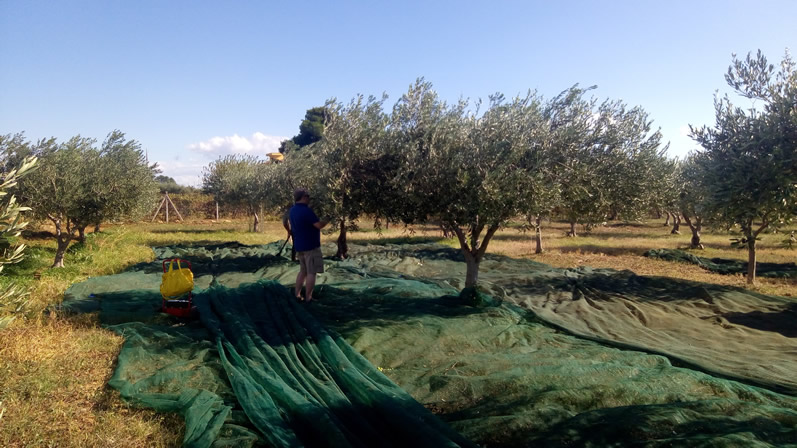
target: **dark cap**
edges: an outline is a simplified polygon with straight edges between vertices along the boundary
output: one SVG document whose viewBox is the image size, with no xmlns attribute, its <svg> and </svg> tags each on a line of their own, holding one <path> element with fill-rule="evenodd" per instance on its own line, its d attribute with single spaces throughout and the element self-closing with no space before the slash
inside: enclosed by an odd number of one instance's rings
<svg viewBox="0 0 797 448">
<path fill-rule="evenodd" d="M 308 196 L 309 196 L 309 194 L 307 190 L 303 188 L 297 188 L 294 192 L 294 201 L 296 202 L 301 201 L 303 197 Z"/>
</svg>

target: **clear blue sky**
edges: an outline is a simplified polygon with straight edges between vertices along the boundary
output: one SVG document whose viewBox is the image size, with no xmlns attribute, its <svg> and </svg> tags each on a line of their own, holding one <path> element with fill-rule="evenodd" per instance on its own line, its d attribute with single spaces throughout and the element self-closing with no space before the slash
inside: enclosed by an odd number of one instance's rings
<svg viewBox="0 0 797 448">
<path fill-rule="evenodd" d="M 346 102 L 356 94 L 388 94 L 390 107 L 416 78 L 423 75 L 445 99 L 484 98 L 497 91 L 511 96 L 533 88 L 550 97 L 573 84 L 599 85 L 595 96 L 617 98 L 646 109 L 671 145 L 670 155 L 683 155 L 695 146 L 686 135 L 687 125 L 713 124 L 713 93 L 726 90 L 723 76 L 734 52 L 741 55 L 761 48 L 773 63 L 779 62 L 786 48 L 797 49 L 797 0 L 722 1 L 518 1 L 396 2 L 140 1 L 56 1 L 0 0 L 0 134 L 24 131 L 30 140 L 52 136 L 63 140 L 78 134 L 102 140 L 114 128 L 141 142 L 151 161 L 159 161 L 164 172 L 182 183 L 198 184 L 202 166 L 222 153 L 247 151 L 259 155 L 274 149 L 281 139 L 295 135 L 305 111 L 333 96 Z"/>
</svg>

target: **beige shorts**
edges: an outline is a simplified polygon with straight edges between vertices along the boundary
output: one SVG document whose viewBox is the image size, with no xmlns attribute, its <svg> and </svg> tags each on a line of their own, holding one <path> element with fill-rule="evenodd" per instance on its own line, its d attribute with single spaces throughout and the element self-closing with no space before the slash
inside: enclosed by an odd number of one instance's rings
<svg viewBox="0 0 797 448">
<path fill-rule="evenodd" d="M 321 247 L 307 251 L 297 252 L 300 265 L 300 272 L 305 274 L 309 273 L 313 274 L 324 273 L 323 258 Z"/>
</svg>

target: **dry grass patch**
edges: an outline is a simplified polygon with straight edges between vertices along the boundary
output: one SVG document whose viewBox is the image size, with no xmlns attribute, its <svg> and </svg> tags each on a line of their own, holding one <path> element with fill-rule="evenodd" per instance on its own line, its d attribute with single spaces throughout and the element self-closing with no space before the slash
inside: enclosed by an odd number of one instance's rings
<svg viewBox="0 0 797 448">
<path fill-rule="evenodd" d="M 182 440 L 183 423 L 180 417 L 130 408 L 122 403 L 115 392 L 109 390 L 106 384 L 112 372 L 123 339 L 110 331 L 100 328 L 86 316 L 71 320 L 51 316 L 38 321 L 14 325 L 0 333 L 0 395 L 2 418 L 0 422 L 0 446 L 17 447 L 55 446 L 64 447 L 156 447 L 179 446 Z"/>
</svg>

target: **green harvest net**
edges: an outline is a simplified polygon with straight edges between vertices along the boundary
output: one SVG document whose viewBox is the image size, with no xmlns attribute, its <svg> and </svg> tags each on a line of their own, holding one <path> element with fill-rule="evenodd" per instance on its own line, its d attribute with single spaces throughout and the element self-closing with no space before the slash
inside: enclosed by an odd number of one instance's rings
<svg viewBox="0 0 797 448">
<path fill-rule="evenodd" d="M 439 245 L 351 246 L 348 261 L 326 260 L 326 273 L 319 277 L 318 302 L 298 305 L 284 286 L 293 282 L 298 266 L 277 255 L 278 243 L 262 246 L 220 245 L 155 248 L 158 259 L 177 256 L 193 261 L 200 319 L 186 322 L 158 313 L 160 266 L 157 262 L 135 266 L 123 274 L 90 279 L 69 289 L 64 306 L 76 310 L 99 311 L 102 322 L 127 337 L 111 384 L 131 401 L 163 411 L 181 412 L 186 418 L 186 446 L 462 446 L 474 442 L 484 446 L 797 446 L 797 404 L 796 393 L 797 341 L 793 320 L 775 328 L 735 315 L 757 313 L 775 317 L 794 310 L 788 300 L 717 286 L 635 276 L 628 272 L 589 269 L 563 270 L 525 260 L 490 255 L 482 264 L 481 279 L 492 296 L 501 299 L 495 306 L 468 307 L 456 295 L 465 273 L 459 252 Z"/>
<path fill-rule="evenodd" d="M 719 258 L 710 258 L 700 257 L 682 250 L 672 249 L 654 249 L 645 252 L 644 256 L 663 260 L 695 264 L 707 270 L 724 275 L 732 275 L 737 274 L 746 275 L 749 264 L 745 261 Z M 761 277 L 782 278 L 797 278 L 797 264 L 793 263 L 766 263 L 758 262 L 756 265 L 756 275 Z"/>
</svg>

